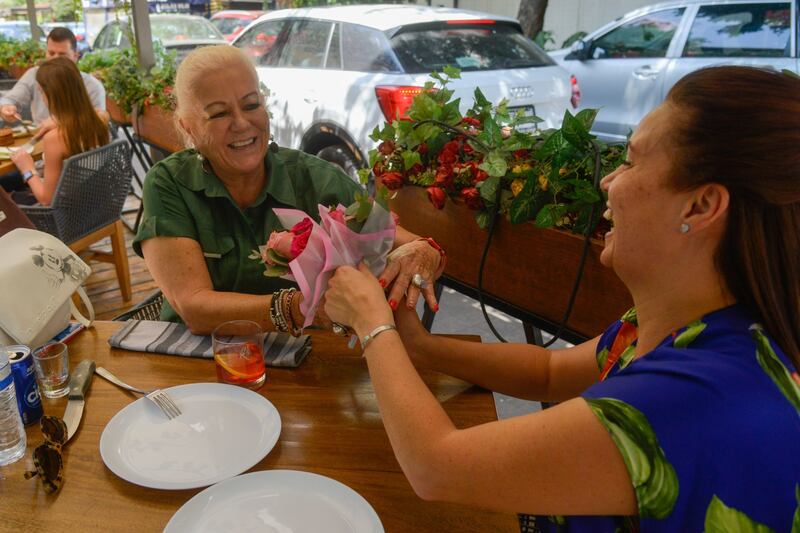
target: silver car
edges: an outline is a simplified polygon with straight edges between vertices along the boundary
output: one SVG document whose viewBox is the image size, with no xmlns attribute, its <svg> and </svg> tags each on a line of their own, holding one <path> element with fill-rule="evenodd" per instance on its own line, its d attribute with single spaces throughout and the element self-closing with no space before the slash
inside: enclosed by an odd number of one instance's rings
<svg viewBox="0 0 800 533">
<path fill-rule="evenodd" d="M 592 33 L 571 48 L 552 52 L 550 56 L 577 78 L 582 93 L 581 107 L 600 109 L 593 131 L 604 141 L 623 142 L 646 114 L 660 103 L 674 84 L 687 73 L 703 67 L 722 64 L 750 65 L 798 71 L 797 44 L 797 0 L 684 0 L 662 3 L 633 11 Z"/>
</svg>

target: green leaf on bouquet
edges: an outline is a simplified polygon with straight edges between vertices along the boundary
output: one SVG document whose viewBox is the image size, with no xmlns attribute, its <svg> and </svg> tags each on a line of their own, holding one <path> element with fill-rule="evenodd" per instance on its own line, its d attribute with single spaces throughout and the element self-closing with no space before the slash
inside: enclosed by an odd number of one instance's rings
<svg viewBox="0 0 800 533">
<path fill-rule="evenodd" d="M 370 213 L 372 208 L 372 204 L 368 195 L 364 193 L 356 193 L 355 197 L 356 201 L 345 209 L 345 215 L 352 217 L 361 224 L 366 220 Z"/>
<path fill-rule="evenodd" d="M 248 255 L 248 259 L 255 260 L 262 260 L 261 255 L 259 251 L 257 250 L 251 250 L 251 252 L 249 256 Z"/>
<path fill-rule="evenodd" d="M 378 187 L 375 193 L 374 201 L 386 210 L 389 211 L 389 199 L 390 193 L 387 187 Z"/>
<path fill-rule="evenodd" d="M 268 265 L 266 270 L 264 271 L 263 275 L 267 277 L 280 277 L 285 275 L 289 273 L 289 269 L 288 266 L 274 265 Z"/>
<path fill-rule="evenodd" d="M 289 261 L 281 255 L 269 247 L 267 250 L 267 255 L 271 261 L 279 265 L 288 266 Z"/>
<path fill-rule="evenodd" d="M 370 168 L 361 168 L 357 171 L 359 178 L 359 180 L 362 185 L 367 185 L 369 182 L 369 177 L 371 173 L 371 172 Z"/>
</svg>

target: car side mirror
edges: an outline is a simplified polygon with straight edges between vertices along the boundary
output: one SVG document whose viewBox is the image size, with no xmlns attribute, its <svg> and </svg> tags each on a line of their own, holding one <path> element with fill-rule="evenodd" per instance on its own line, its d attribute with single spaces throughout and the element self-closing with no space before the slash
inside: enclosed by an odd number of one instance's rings
<svg viewBox="0 0 800 533">
<path fill-rule="evenodd" d="M 566 60 L 576 60 L 581 61 L 585 60 L 589 58 L 589 53 L 591 46 L 591 41 L 579 40 L 572 45 L 571 50 L 564 58 Z"/>
</svg>

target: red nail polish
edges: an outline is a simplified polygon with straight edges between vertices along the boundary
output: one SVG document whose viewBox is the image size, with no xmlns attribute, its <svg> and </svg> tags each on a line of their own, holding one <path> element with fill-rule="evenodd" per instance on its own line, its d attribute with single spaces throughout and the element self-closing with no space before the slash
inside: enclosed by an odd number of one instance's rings
<svg viewBox="0 0 800 533">
<path fill-rule="evenodd" d="M 392 299 L 390 299 L 388 303 L 393 311 L 396 310 L 398 305 L 396 301 Z"/>
<path fill-rule="evenodd" d="M 434 313 L 438 312 L 439 308 L 439 306 L 438 304 L 434 304 L 433 308 L 432 306 L 432 310 Z"/>
<path fill-rule="evenodd" d="M 386 281 L 383 279 L 379 279 L 379 283 L 381 287 L 385 288 L 386 286 Z"/>
</svg>

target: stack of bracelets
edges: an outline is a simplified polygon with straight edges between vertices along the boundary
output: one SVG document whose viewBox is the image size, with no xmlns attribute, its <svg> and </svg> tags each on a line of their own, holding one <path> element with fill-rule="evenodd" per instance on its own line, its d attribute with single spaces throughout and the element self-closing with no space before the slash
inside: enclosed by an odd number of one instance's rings
<svg viewBox="0 0 800 533">
<path fill-rule="evenodd" d="M 277 331 L 282 332 L 287 332 L 296 337 L 302 333 L 302 328 L 296 325 L 292 312 L 292 303 L 298 291 L 294 288 L 282 289 L 273 293 L 269 311 L 271 320 Z"/>
</svg>

